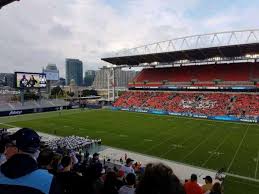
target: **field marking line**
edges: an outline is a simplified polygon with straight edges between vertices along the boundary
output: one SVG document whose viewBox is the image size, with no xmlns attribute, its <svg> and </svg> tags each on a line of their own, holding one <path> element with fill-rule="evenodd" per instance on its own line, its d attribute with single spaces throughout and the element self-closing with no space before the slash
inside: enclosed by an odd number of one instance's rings
<svg viewBox="0 0 259 194">
<path fill-rule="evenodd" d="M 6 123 L 1 123 L 0 121 L 0 125 L 3 125 L 8 126 L 13 128 L 17 128 L 18 126 L 11 125 Z"/>
<path fill-rule="evenodd" d="M 216 130 L 214 130 L 214 131 L 210 133 L 207 137 L 207 138 L 202 141 L 191 151 L 187 154 L 186 154 L 182 160 L 185 160 L 187 158 L 195 151 L 204 143 L 214 134 Z"/>
<path fill-rule="evenodd" d="M 212 151 L 214 152 L 218 151 L 219 148 L 224 144 L 226 140 L 229 135 L 226 135 L 224 139 L 222 140 L 220 144 L 218 144 L 218 146 Z M 212 158 L 214 154 L 213 153 L 211 154 L 210 155 L 204 162 L 201 166 L 202 166 L 202 167 L 206 165 L 208 161 Z"/>
<path fill-rule="evenodd" d="M 159 133 L 158 135 L 154 135 L 149 137 L 150 138 L 155 139 L 165 134 L 165 133 Z M 143 139 L 143 141 L 134 145 L 134 147 L 137 147 L 143 144 L 147 143 L 147 141 L 144 141 Z M 170 128 L 166 130 L 166 134 L 167 133 L 171 130 Z"/>
<path fill-rule="evenodd" d="M 257 188 L 259 188 L 258 184 L 253 184 L 245 182 L 233 180 L 228 180 L 229 182 L 233 182 L 237 183 L 251 186 Z"/>
<path fill-rule="evenodd" d="M 242 139 L 241 140 L 239 144 L 238 148 L 237 148 L 235 153 L 226 171 L 227 172 L 229 172 L 230 169 L 233 164 L 234 161 L 238 153 L 245 138 L 247 134 L 248 130 L 250 126 L 251 125 L 248 125 Z"/>
<path fill-rule="evenodd" d="M 181 143 L 178 145 L 182 145 L 189 141 L 191 139 L 195 136 L 197 135 L 194 133 L 192 135 L 187 138 Z M 159 156 L 159 157 L 163 158 L 161 157 L 164 156 L 168 153 L 175 149 L 175 147 L 173 147 L 169 149 L 164 153 Z"/>
<path fill-rule="evenodd" d="M 13 116 L 9 116 L 7 117 L 11 119 L 10 123 L 11 122 L 17 122 L 30 121 L 40 119 L 44 119 L 56 117 L 60 117 L 54 113 L 57 113 L 57 111 L 51 111 L 53 112 L 48 112 L 34 113 L 19 115 Z M 62 112 L 61 116 L 72 115 L 82 113 L 74 110 L 69 110 L 65 112 Z M 49 116 L 49 113 L 53 113 L 51 114 Z M 1 117 L 0 119 L 1 121 Z"/>
<path fill-rule="evenodd" d="M 170 140 L 174 138 L 176 136 L 172 136 L 170 137 L 165 140 L 160 142 L 161 143 L 156 144 L 145 150 L 145 152 L 148 152 L 153 150 L 154 148 L 159 146 Z"/>
<path fill-rule="evenodd" d="M 168 140 L 166 140 L 160 143 L 155 145 L 148 149 L 146 150 L 150 151 L 154 149 L 155 147 L 159 146 L 164 143 L 170 140 L 171 139 L 172 139 L 177 136 L 171 136 L 173 137 Z M 158 138 L 161 134 L 157 136 Z M 166 130 L 168 131 L 171 129 Z M 189 131 L 188 129 L 187 133 Z"/>
<path fill-rule="evenodd" d="M 254 178 L 256 179 L 257 172 L 258 168 L 259 156 L 259 150 L 258 148 L 257 158 L 256 165 L 255 174 Z"/>
</svg>

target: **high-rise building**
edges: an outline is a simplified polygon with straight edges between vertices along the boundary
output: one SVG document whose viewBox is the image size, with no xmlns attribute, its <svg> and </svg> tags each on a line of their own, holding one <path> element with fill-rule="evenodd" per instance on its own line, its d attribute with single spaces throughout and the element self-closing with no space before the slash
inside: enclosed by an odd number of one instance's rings
<svg viewBox="0 0 259 194">
<path fill-rule="evenodd" d="M 115 72 L 115 83 L 116 87 L 122 87 L 126 88 L 129 82 L 132 81 L 138 72 L 136 71 L 124 71 L 120 69 L 116 69 Z M 108 79 L 107 74 L 105 71 L 105 69 L 101 69 L 97 71 L 96 70 L 96 75 L 93 83 L 93 87 L 97 89 L 107 89 L 108 87 Z"/>
<path fill-rule="evenodd" d="M 94 80 L 96 75 L 96 71 L 92 70 L 89 70 L 85 71 L 84 81 L 84 85 L 87 86 L 92 86 Z"/>
<path fill-rule="evenodd" d="M 66 79 L 67 83 L 65 84 L 69 85 L 71 80 L 75 80 L 75 84 L 78 86 L 82 86 L 83 84 L 83 62 L 78 59 L 66 59 Z"/>
<path fill-rule="evenodd" d="M 56 65 L 57 64 L 48 64 L 44 70 L 43 68 L 43 73 L 47 74 L 46 75 L 47 80 L 49 81 L 51 85 L 55 85 L 55 83 L 59 81 L 59 71 Z"/>
</svg>

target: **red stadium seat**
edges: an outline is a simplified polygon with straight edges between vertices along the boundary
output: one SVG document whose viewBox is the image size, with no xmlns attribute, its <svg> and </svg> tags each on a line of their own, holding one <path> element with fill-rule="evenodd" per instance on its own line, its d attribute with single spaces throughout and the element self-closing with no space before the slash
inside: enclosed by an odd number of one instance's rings
<svg viewBox="0 0 259 194">
<path fill-rule="evenodd" d="M 140 108 L 157 109 L 169 111 L 174 112 L 186 112 L 198 114 L 202 114 L 211 116 L 222 115 L 231 115 L 240 116 L 244 115 L 249 116 L 259 116 L 259 95 L 253 94 L 246 94 L 224 93 L 202 93 L 182 92 L 178 93 L 174 92 L 125 92 L 114 104 L 115 107 L 134 108 Z"/>
<path fill-rule="evenodd" d="M 146 85 L 147 87 L 149 83 L 155 83 L 158 85 L 163 85 L 163 80 L 167 80 L 168 83 L 174 85 L 179 85 L 179 83 L 191 84 L 194 79 L 196 85 L 205 86 L 210 86 L 215 85 L 215 80 L 219 80 L 220 84 L 227 85 L 234 85 L 238 83 L 240 85 L 247 85 L 252 84 L 252 80 L 259 79 L 259 63 L 233 63 L 229 64 L 220 64 L 208 65 L 186 66 L 181 67 L 161 68 L 152 68 L 144 69 L 138 74 L 134 80 L 135 85 L 141 86 Z M 132 83 L 128 86 L 135 86 Z"/>
</svg>

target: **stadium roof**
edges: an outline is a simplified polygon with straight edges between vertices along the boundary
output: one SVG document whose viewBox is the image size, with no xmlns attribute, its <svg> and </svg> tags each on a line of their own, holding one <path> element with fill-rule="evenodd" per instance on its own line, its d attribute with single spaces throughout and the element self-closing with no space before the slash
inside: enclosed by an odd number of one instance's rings
<svg viewBox="0 0 259 194">
<path fill-rule="evenodd" d="M 0 0 L 0 9 L 4 6 L 11 3 L 15 1 L 20 1 L 18 0 Z"/>
<path fill-rule="evenodd" d="M 251 55 L 259 55 L 259 28 L 254 30 L 232 31 L 190 36 L 159 42 L 138 47 L 126 50 L 121 51 L 117 53 L 110 57 L 102 58 L 102 60 L 118 66 L 124 65 L 133 66 L 137 66 L 145 63 L 150 64 L 155 62 L 162 63 L 177 63 L 185 61 L 189 62 L 206 61 L 216 61 L 220 58 L 225 59 L 246 58 L 246 59 L 255 57 Z"/>
</svg>

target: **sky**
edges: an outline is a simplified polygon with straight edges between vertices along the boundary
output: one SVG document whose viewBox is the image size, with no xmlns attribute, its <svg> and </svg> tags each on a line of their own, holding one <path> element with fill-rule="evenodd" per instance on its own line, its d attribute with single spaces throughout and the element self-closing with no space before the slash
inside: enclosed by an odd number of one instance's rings
<svg viewBox="0 0 259 194">
<path fill-rule="evenodd" d="M 83 61 L 84 65 L 84 70 L 97 69 L 108 64 L 100 60 L 103 57 L 107 57 L 113 53 L 124 49 L 184 36 L 191 35 L 232 30 L 253 29 L 259 28 L 259 14 L 258 10 L 259 4 L 258 0 L 219 0 L 215 1 L 205 0 L 94 0 L 20 0 L 0 9 L 0 72 L 9 72 L 20 71 L 39 72 L 49 63 L 56 64 L 60 71 L 61 76 L 65 76 L 65 58 L 77 58 Z"/>
</svg>

